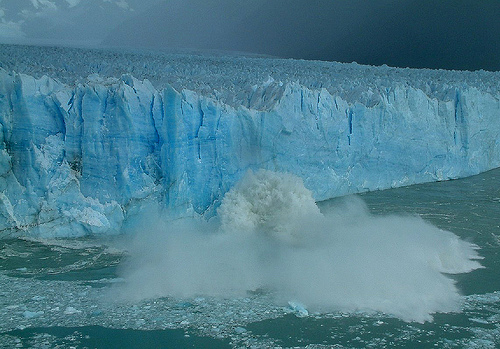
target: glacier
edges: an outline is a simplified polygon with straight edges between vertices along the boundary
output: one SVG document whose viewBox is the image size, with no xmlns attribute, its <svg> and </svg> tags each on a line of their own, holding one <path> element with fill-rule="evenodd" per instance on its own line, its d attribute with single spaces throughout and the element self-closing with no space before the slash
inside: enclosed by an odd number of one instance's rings
<svg viewBox="0 0 500 349">
<path fill-rule="evenodd" d="M 192 216 L 212 217 L 226 192 L 250 169 L 263 169 L 294 174 L 302 179 L 317 201 L 354 193 L 471 176 L 500 166 L 500 104 L 499 73 L 401 69 L 326 62 L 283 60 L 273 58 L 191 54 L 160 54 L 126 53 L 54 48 L 34 48 L 3 45 L 0 54 L 0 236 L 28 236 L 61 237 L 120 233 L 128 220 L 149 204 L 157 204 L 173 217 Z"/>
</svg>

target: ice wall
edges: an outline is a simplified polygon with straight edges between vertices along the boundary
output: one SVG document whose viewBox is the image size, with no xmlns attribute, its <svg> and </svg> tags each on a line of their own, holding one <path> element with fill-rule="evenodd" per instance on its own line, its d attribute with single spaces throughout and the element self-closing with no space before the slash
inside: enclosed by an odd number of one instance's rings
<svg viewBox="0 0 500 349">
<path fill-rule="evenodd" d="M 75 85 L 64 84 L 46 76 L 39 78 L 0 69 L 0 236 L 23 234 L 50 236 L 70 236 L 117 233 L 126 219 L 146 202 L 157 202 L 175 216 L 196 214 L 213 215 L 223 196 L 247 170 L 260 168 L 293 173 L 302 178 L 317 200 L 358 192 L 468 176 L 500 166 L 500 91 L 462 84 L 456 86 L 424 81 L 411 84 L 400 79 L 392 85 L 369 86 L 358 96 L 356 83 L 347 89 L 345 82 L 341 91 L 304 85 L 299 82 L 269 80 L 252 86 L 243 103 L 240 96 L 230 96 L 232 91 L 226 91 L 223 98 L 187 89 L 177 90 L 168 84 L 161 88 L 154 87 L 148 80 L 139 80 L 127 74 L 119 78 L 104 78 L 94 75 Z"/>
</svg>

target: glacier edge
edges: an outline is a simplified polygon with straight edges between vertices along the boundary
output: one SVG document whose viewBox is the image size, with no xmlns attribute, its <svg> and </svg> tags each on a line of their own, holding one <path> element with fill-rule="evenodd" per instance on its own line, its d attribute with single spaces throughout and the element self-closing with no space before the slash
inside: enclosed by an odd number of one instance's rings
<svg viewBox="0 0 500 349">
<path fill-rule="evenodd" d="M 37 78 L 0 68 L 0 236 L 25 235 L 53 237 L 119 233 L 126 219 L 145 202 L 157 202 L 174 216 L 191 215 L 212 216 L 222 197 L 248 169 L 265 169 L 292 173 L 301 177 L 317 201 L 352 193 L 469 176 L 500 166 L 500 92 L 483 91 L 474 86 L 447 87 L 441 97 L 414 86 L 398 82 L 392 86 L 369 91 L 375 96 L 368 104 L 365 99 L 347 98 L 321 87 L 310 88 L 293 81 L 268 81 L 257 86 L 248 105 L 238 105 L 188 89 L 177 90 L 169 85 L 159 89 L 147 80 L 139 80 L 128 74 L 116 79 L 92 75 L 74 87 L 47 76 Z"/>
</svg>

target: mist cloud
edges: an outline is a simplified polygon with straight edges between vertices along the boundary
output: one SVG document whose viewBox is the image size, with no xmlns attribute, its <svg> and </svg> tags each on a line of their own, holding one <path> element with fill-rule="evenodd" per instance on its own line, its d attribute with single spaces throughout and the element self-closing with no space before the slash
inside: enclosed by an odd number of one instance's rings
<svg viewBox="0 0 500 349">
<path fill-rule="evenodd" d="M 456 311 L 460 309 L 460 295 L 454 281 L 447 274 L 468 272 L 480 267 L 476 246 L 461 240 L 453 234 L 439 229 L 415 216 L 372 216 L 359 198 L 351 197 L 334 204 L 320 213 L 310 193 L 296 176 L 265 171 L 249 174 L 224 197 L 218 216 L 209 222 L 193 219 L 170 221 L 155 213 L 139 225 L 129 249 L 130 256 L 121 273 L 126 282 L 112 290 L 112 296 L 135 300 L 169 296 L 184 298 L 205 296 L 231 298 L 248 296 L 249 291 L 263 290 L 272 294 L 277 304 L 286 305 L 288 301 L 303 303 L 309 310 L 323 312 L 368 310 L 388 313 L 407 321 L 432 321 L 432 313 Z"/>
</svg>

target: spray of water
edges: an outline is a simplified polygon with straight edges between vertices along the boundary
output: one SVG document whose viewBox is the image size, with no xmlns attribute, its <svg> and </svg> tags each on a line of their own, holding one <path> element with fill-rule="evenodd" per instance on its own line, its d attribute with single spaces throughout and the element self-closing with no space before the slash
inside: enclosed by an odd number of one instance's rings
<svg viewBox="0 0 500 349">
<path fill-rule="evenodd" d="M 440 230 L 416 216 L 372 216 L 363 201 L 356 197 L 349 197 L 321 212 L 300 178 L 292 175 L 261 170 L 254 173 L 250 171 L 224 198 L 216 218 L 208 222 L 195 219 L 164 221 L 158 213 L 148 216 L 146 228 L 137 232 L 134 241 L 129 248 L 130 258 L 122 272 L 125 282 L 119 291 L 124 297 L 139 299 L 165 296 L 184 297 L 206 296 L 233 297 L 245 296 L 251 290 L 264 289 L 275 294 L 277 302 L 296 301 L 306 305 L 309 310 L 322 312 L 370 310 L 388 313 L 407 321 L 432 321 L 432 313 L 458 311 L 460 298 L 455 282 L 446 274 L 465 273 L 481 267 L 476 246 L 460 239 L 450 232 Z"/>
</svg>

